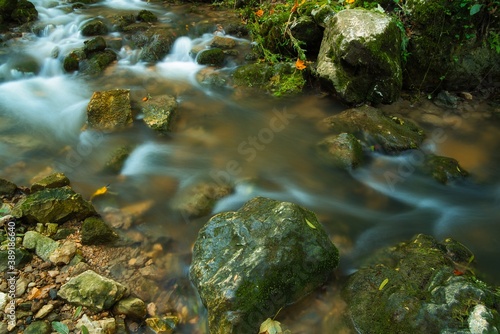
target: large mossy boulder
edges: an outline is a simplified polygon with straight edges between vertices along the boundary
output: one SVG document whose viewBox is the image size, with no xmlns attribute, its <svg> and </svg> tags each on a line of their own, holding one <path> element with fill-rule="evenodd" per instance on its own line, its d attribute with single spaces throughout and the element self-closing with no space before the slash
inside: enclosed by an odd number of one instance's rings
<svg viewBox="0 0 500 334">
<path fill-rule="evenodd" d="M 281 307 L 296 301 L 324 283 L 339 261 L 338 251 L 332 243 L 314 213 L 295 204 L 261 197 L 257 197 L 248 202 L 236 212 L 225 212 L 213 216 L 200 231 L 194 246 L 193 261 L 190 270 L 190 277 L 208 311 L 210 333 L 256 334 L 262 321 L 275 315 Z"/>
<path fill-rule="evenodd" d="M 348 306 L 348 313 L 358 333 L 414 333 L 418 334 L 437 333 L 497 333 L 500 326 L 500 291 L 479 280 L 469 268 L 474 256 L 465 246 L 452 239 L 446 239 L 442 242 L 437 242 L 434 238 L 424 235 L 418 235 L 411 240 L 381 251 L 367 260 L 369 264 L 359 270 L 349 278 L 344 293 Z"/>
<path fill-rule="evenodd" d="M 42 224 L 51 223 L 61 224 L 72 219 L 82 220 L 86 218 L 97 214 L 91 203 L 83 199 L 81 195 L 77 193 L 69 186 L 43 189 L 33 193 L 18 201 L 13 209 L 12 213 L 16 218 L 24 220 L 31 224 L 42 223 Z"/>
<path fill-rule="evenodd" d="M 317 74 L 321 80 L 331 91 L 348 104 L 360 104 L 365 102 L 384 103 L 393 103 L 400 95 L 402 84 L 401 51 L 401 33 L 394 19 L 382 13 L 360 9 L 348 9 L 339 12 L 328 21 L 325 31 L 318 57 L 317 68 Z"/>
<path fill-rule="evenodd" d="M 172 129 L 172 125 L 175 115 L 177 108 L 177 102 L 174 96 L 162 95 L 163 96 L 154 97 L 150 98 L 143 103 L 142 111 L 144 115 L 143 119 L 147 126 L 156 131 L 162 134 L 168 134 Z"/>
<path fill-rule="evenodd" d="M 127 127 L 133 123 L 132 116 L 130 96 L 130 90 L 126 89 L 114 89 L 114 90 L 94 92 L 87 107 L 87 125 L 91 128 L 101 130 L 113 130 Z"/>
<path fill-rule="evenodd" d="M 124 297 L 127 292 L 127 288 L 121 284 L 117 282 L 99 275 L 90 269 L 81 274 L 72 278 L 60 288 L 57 295 L 72 304 L 84 306 L 96 312 L 109 309 L 118 301 Z"/>
<path fill-rule="evenodd" d="M 405 88 L 429 91 L 435 91 L 438 87 L 453 91 L 462 90 L 474 90 L 490 78 L 500 77 L 500 53 L 498 49 L 499 12 L 486 3 L 457 0 L 407 0 L 404 5 L 407 15 L 405 19 L 406 24 L 411 30 L 411 36 L 408 41 L 407 50 L 407 61 L 404 67 L 404 82 Z"/>
<path fill-rule="evenodd" d="M 200 52 L 198 54 L 196 58 L 197 63 L 203 65 L 221 66 L 224 62 L 225 58 L 225 54 L 221 48 L 210 48 L 212 49 L 207 49 Z"/>
<path fill-rule="evenodd" d="M 94 19 L 84 24 L 81 29 L 81 34 L 84 36 L 90 36 L 105 35 L 108 33 L 108 29 L 105 23 L 100 19 Z"/>
<path fill-rule="evenodd" d="M 35 7 L 32 3 L 26 0 L 0 0 L 0 28 L 5 24 L 9 25 L 14 24 L 22 24 L 35 21 L 38 17 L 38 12 Z"/>
<path fill-rule="evenodd" d="M 142 47 L 142 49 L 139 57 L 141 61 L 151 63 L 155 63 L 164 59 L 170 51 L 173 44 L 176 38 L 176 33 L 169 28 L 157 27 L 159 28 L 150 28 L 145 32 L 138 35 L 142 38 L 136 38 L 137 46 Z"/>
<path fill-rule="evenodd" d="M 328 117 L 320 122 L 320 127 L 337 134 L 344 133 L 348 133 L 352 134 L 359 139 L 365 150 L 376 151 L 383 151 L 389 153 L 418 148 L 424 138 L 423 130 L 410 121 L 395 117 L 386 116 L 380 109 L 365 105 L 361 107 L 348 109 L 336 115 Z"/>
<path fill-rule="evenodd" d="M 83 48 L 73 50 L 64 58 L 63 67 L 67 72 L 79 71 L 83 74 L 88 75 L 96 75 L 100 73 L 117 59 L 117 56 L 115 52 L 107 48 L 107 44 L 105 40 L 102 36 L 99 36 L 85 41 Z"/>
</svg>

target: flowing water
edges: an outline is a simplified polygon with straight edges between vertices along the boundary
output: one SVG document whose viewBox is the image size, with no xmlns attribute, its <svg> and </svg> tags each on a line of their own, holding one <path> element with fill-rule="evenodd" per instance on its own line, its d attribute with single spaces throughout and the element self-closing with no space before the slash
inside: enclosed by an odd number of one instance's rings
<svg viewBox="0 0 500 334">
<path fill-rule="evenodd" d="M 208 218 L 188 219 L 171 209 L 171 201 L 176 192 L 202 180 L 236 183 L 235 192 L 217 203 L 213 213 L 238 208 L 248 199 L 259 195 L 298 203 L 314 211 L 342 253 L 341 266 L 336 276 L 340 279 L 355 270 L 365 257 L 380 247 L 407 239 L 418 233 L 428 233 L 438 238 L 455 237 L 476 253 L 477 265 L 491 282 L 500 284 L 498 263 L 500 235 L 500 170 L 497 165 L 500 160 L 498 122 L 489 118 L 487 103 L 472 105 L 460 114 L 438 109 L 430 103 L 411 105 L 403 103 L 387 107 L 388 112 L 412 118 L 431 134 L 425 144 L 425 150 L 456 158 L 473 175 L 468 181 L 444 186 L 418 173 L 415 168 L 421 161 L 415 152 L 394 156 L 373 155 L 368 165 L 350 173 L 325 167 L 317 158 L 311 146 L 323 137 L 315 123 L 346 108 L 334 100 L 316 95 L 279 99 L 255 93 L 249 95 L 237 89 L 211 89 L 200 85 L 195 77 L 206 67 L 196 64 L 189 53 L 193 45 L 207 41 L 211 36 L 193 33 L 177 39 L 169 55 L 152 67 L 138 61 L 139 50 L 126 44 L 117 50 L 119 61 L 96 78 L 64 73 L 62 59 L 69 51 L 83 46 L 84 37 L 78 31 L 92 17 L 136 13 L 143 8 L 153 11 L 162 23 L 183 25 L 191 20 L 188 7 L 167 7 L 135 0 L 107 0 L 87 8 L 71 11 L 66 2 L 34 1 L 43 27 L 37 34 L 26 34 L 6 42 L 0 52 L 0 176 L 26 186 L 36 177 L 54 171 L 63 171 L 70 179 L 74 188 L 88 198 L 97 189 L 109 183 L 115 206 L 122 207 L 146 201 L 152 203 L 142 217 L 143 224 L 136 227 L 147 235 L 164 236 L 175 240 L 175 252 L 189 254 L 198 230 Z M 143 124 L 138 113 L 132 128 L 108 133 L 81 130 L 86 118 L 86 108 L 93 91 L 127 87 L 136 102 L 146 95 L 172 94 L 179 103 L 177 130 L 168 137 L 160 137 Z M 282 311 L 280 317 L 293 333 L 340 332 L 337 320 L 344 307 L 338 296 L 338 283 L 333 279 L 325 289 Z M 133 148 L 118 176 L 102 172 L 110 155 L 125 144 Z M 205 332 L 203 316 L 194 328 L 185 329 L 186 333 Z M 427 113 L 441 122 L 424 122 L 420 116 Z M 220 14 L 219 22 L 213 15 L 210 22 L 224 23 L 224 14 Z M 196 297 L 188 297 L 187 303 L 198 304 Z M 109 38 L 119 38 L 119 33 L 111 33 Z"/>
</svg>

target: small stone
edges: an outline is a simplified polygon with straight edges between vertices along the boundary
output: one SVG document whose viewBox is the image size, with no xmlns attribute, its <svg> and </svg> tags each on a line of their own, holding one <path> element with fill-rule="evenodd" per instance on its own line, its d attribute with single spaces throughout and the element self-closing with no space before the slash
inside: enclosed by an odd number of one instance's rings
<svg viewBox="0 0 500 334">
<path fill-rule="evenodd" d="M 49 295 L 50 299 L 55 300 L 57 297 L 57 289 L 53 288 L 52 287 L 49 291 Z"/>
<path fill-rule="evenodd" d="M 82 244 L 86 245 L 90 245 L 107 244 L 116 240 L 118 236 L 111 227 L 110 227 L 99 217 L 90 217 L 85 219 L 82 225 L 81 236 Z"/>
<path fill-rule="evenodd" d="M 21 296 L 26 292 L 28 285 L 29 281 L 26 278 L 22 277 L 16 280 L 16 297 L 20 297 Z"/>
<path fill-rule="evenodd" d="M 0 310 L 4 310 L 6 305 L 7 305 L 8 299 L 8 294 L 1 292 L 0 293 Z"/>
<path fill-rule="evenodd" d="M 47 272 L 50 277 L 52 278 L 56 277 L 59 273 L 59 271 L 57 270 L 52 270 Z"/>
<path fill-rule="evenodd" d="M 157 307 L 155 303 L 152 302 L 147 305 L 147 314 L 151 317 L 152 317 L 156 316 L 157 312 Z"/>
<path fill-rule="evenodd" d="M 72 259 L 76 252 L 76 246 L 74 242 L 70 241 L 66 241 L 64 244 L 55 249 L 49 257 L 49 260 L 53 263 L 57 265 L 61 265 L 70 263 L 71 259 Z"/>
<path fill-rule="evenodd" d="M 146 307 L 145 303 L 141 299 L 133 297 L 129 297 L 121 300 L 116 303 L 113 310 L 117 314 L 122 314 L 132 319 L 141 320 L 146 317 Z"/>
<path fill-rule="evenodd" d="M 32 184 L 31 188 L 31 192 L 35 192 L 43 189 L 50 188 L 57 188 L 70 185 L 70 182 L 68 178 L 62 173 L 54 173 Z"/>
<path fill-rule="evenodd" d="M 51 327 L 47 322 L 43 321 L 35 321 L 28 325 L 24 331 L 23 334 L 50 334 L 51 332 Z"/>
<path fill-rule="evenodd" d="M 34 318 L 37 319 L 42 319 L 45 317 L 54 309 L 54 305 L 50 304 L 48 304 L 43 306 L 42 306 L 40 310 L 35 314 Z"/>
</svg>

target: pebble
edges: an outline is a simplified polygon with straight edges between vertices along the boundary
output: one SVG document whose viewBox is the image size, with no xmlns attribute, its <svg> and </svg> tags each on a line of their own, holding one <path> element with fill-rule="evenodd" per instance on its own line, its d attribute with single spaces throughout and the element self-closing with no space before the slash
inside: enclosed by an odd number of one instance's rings
<svg viewBox="0 0 500 334">
<path fill-rule="evenodd" d="M 39 311 L 35 314 L 34 318 L 37 319 L 42 319 L 48 315 L 54 308 L 54 305 L 50 304 L 45 304 L 47 305 L 42 306 Z"/>
<path fill-rule="evenodd" d="M 58 276 L 60 272 L 57 270 L 52 270 L 47 272 L 50 277 L 53 278 L 57 276 L 57 274 Z"/>
</svg>

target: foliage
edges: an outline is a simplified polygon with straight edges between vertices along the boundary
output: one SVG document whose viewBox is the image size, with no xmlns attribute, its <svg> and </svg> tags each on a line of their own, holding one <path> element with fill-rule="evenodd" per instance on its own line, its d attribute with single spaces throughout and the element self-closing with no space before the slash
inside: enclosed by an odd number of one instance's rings
<svg viewBox="0 0 500 334">
<path fill-rule="evenodd" d="M 53 329 L 58 333 L 63 334 L 69 334 L 69 329 L 67 325 L 58 321 L 53 321 L 51 324 Z"/>
</svg>

